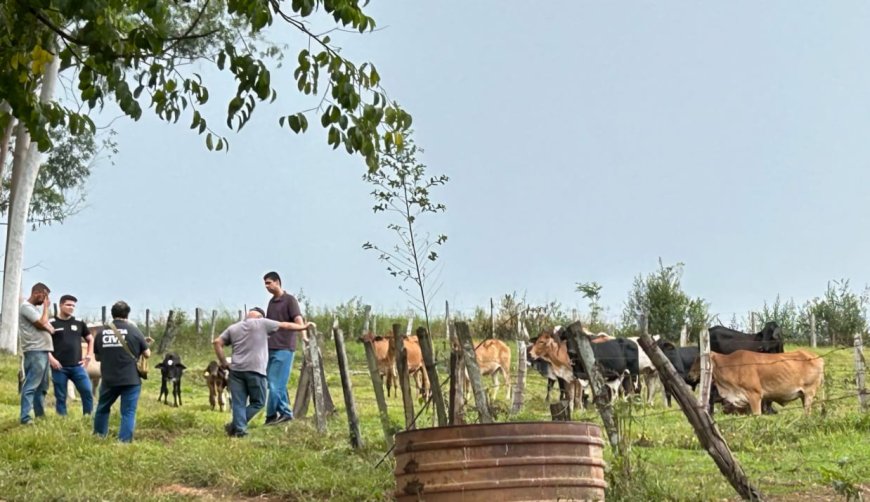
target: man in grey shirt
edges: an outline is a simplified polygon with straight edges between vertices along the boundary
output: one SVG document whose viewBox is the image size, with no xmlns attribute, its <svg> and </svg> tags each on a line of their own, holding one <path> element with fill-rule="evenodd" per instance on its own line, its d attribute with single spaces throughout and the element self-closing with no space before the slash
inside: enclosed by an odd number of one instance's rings
<svg viewBox="0 0 870 502">
<path fill-rule="evenodd" d="M 32 287 L 30 297 L 20 306 L 19 319 L 19 340 L 23 354 L 24 372 L 24 380 L 21 390 L 20 413 L 20 423 L 25 425 L 33 423 L 30 415 L 31 407 L 36 417 L 42 417 L 44 413 L 44 396 L 48 389 L 49 376 L 50 372 L 49 363 L 49 354 L 53 349 L 52 335 L 55 330 L 49 321 L 49 289 L 44 283 L 37 283 Z M 37 306 L 42 306 L 41 314 Z"/>
<path fill-rule="evenodd" d="M 315 325 L 310 322 L 303 324 L 292 322 L 279 322 L 263 318 L 265 314 L 262 309 L 255 307 L 248 312 L 245 320 L 232 324 L 213 341 L 215 353 L 222 368 L 230 368 L 229 384 L 231 395 L 233 421 L 224 427 L 230 437 L 244 437 L 247 433 L 247 423 L 264 407 L 266 395 L 266 379 L 268 359 L 268 336 L 279 329 L 288 330 L 303 330 Z M 232 346 L 232 363 L 228 364 L 223 350 L 226 345 Z"/>
</svg>

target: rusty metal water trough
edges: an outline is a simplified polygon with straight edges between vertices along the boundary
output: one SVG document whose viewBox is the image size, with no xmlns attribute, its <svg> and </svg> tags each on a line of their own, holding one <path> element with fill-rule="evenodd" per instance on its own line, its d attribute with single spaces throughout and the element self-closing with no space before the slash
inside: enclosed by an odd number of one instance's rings
<svg viewBox="0 0 870 502">
<path fill-rule="evenodd" d="M 482 501 L 489 502 L 543 500 L 604 500 L 605 483 L 604 478 L 603 442 L 599 426 L 578 422 L 527 422 L 468 425 L 412 430 L 399 433 L 395 437 L 396 481 L 395 498 L 399 501 L 440 501 L 461 502 Z"/>
</svg>

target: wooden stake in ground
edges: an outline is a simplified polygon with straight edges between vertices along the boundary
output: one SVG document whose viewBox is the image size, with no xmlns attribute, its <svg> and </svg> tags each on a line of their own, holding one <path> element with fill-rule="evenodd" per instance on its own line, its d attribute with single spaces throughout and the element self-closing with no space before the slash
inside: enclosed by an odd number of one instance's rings
<svg viewBox="0 0 870 502">
<path fill-rule="evenodd" d="M 493 298 L 490 298 L 490 323 L 491 327 L 490 336 L 487 338 L 495 338 L 495 326 L 494 307 L 494 303 Z"/>
<path fill-rule="evenodd" d="M 151 313 L 150 309 L 146 309 L 145 314 L 145 318 L 146 338 L 150 337 L 151 314 Z"/>
<path fill-rule="evenodd" d="M 202 311 L 203 310 L 198 307 L 196 308 L 195 309 L 195 315 L 194 326 L 196 335 L 200 335 L 202 331 L 201 330 L 201 321 Z"/>
<path fill-rule="evenodd" d="M 177 332 L 176 326 L 174 324 L 174 311 L 170 310 L 168 314 L 164 330 L 164 334 L 160 341 L 158 348 L 158 354 L 162 354 L 169 350 Z"/>
<path fill-rule="evenodd" d="M 813 348 L 817 348 L 816 322 L 815 315 L 813 312 L 810 317 L 810 325 L 811 347 Z"/>
<path fill-rule="evenodd" d="M 415 428 L 414 423 L 414 419 L 415 415 L 414 411 L 413 396 L 410 389 L 406 350 L 404 345 L 405 337 L 402 333 L 400 324 L 393 324 L 392 328 L 395 345 L 396 363 L 400 389 L 402 394 L 403 406 L 405 418 L 405 426 L 407 430 Z"/>
<path fill-rule="evenodd" d="M 706 403 L 699 403 L 657 345 L 646 331 L 642 330 L 639 342 L 641 349 L 645 351 L 656 368 L 663 382 L 666 391 L 673 395 L 692 426 L 702 446 L 710 455 L 722 473 L 742 498 L 749 500 L 760 501 L 765 499 L 758 489 L 751 485 L 742 468 L 733 455 L 707 411 Z M 639 324 L 646 327 L 646 319 L 642 318 Z"/>
<path fill-rule="evenodd" d="M 687 346 L 688 340 L 688 329 L 687 325 L 684 324 L 681 329 L 680 336 L 680 347 L 684 347 Z"/>
<path fill-rule="evenodd" d="M 520 317 L 517 318 L 517 330 L 516 334 L 517 342 L 517 377 L 516 384 L 513 395 L 511 414 L 515 415 L 520 412 L 524 404 L 524 391 L 526 380 L 527 356 L 527 347 L 526 342 L 528 339 L 528 334 Z"/>
<path fill-rule="evenodd" d="M 313 376 L 310 358 L 310 353 L 307 347 L 307 342 L 300 342 L 304 344 L 302 348 L 303 362 L 300 372 L 300 376 L 297 385 L 297 391 L 294 399 L 293 408 L 293 414 L 295 418 L 304 418 L 307 414 L 310 397 L 311 383 Z"/>
<path fill-rule="evenodd" d="M 595 362 L 594 353 L 588 336 L 584 333 L 580 322 L 574 322 L 562 331 L 568 343 L 568 347 L 579 354 L 587 372 L 594 397 L 594 402 L 601 416 L 611 446 L 619 453 L 619 437 L 609 393 L 610 389 L 606 385 L 605 381 Z"/>
<path fill-rule="evenodd" d="M 318 346 L 316 328 L 308 328 L 308 334 L 309 342 L 308 347 L 313 375 L 312 382 L 312 392 L 314 400 L 315 410 L 315 418 L 317 431 L 323 433 L 326 429 L 326 413 L 324 403 L 323 386 L 320 378 L 316 376 L 320 373 L 321 361 Z"/>
<path fill-rule="evenodd" d="M 216 310 L 212 310 L 211 314 L 210 331 L 210 340 L 214 340 L 215 336 L 216 324 L 217 311 Z"/>
<path fill-rule="evenodd" d="M 479 415 L 480 423 L 491 423 L 493 422 L 489 409 L 488 401 L 485 389 L 482 383 L 480 371 L 477 362 L 473 344 L 469 331 L 468 326 L 465 322 L 457 322 L 455 325 L 455 331 L 462 349 L 466 372 L 471 383 L 472 388 L 475 400 L 475 405 Z"/>
<path fill-rule="evenodd" d="M 332 330 L 335 343 L 339 370 L 344 398 L 350 433 L 350 441 L 352 448 L 357 449 L 363 447 L 363 440 L 360 432 L 359 419 L 353 397 L 353 393 L 345 347 L 344 337 L 342 331 L 338 326 L 338 319 L 336 318 L 333 324 Z"/>
<path fill-rule="evenodd" d="M 465 423 L 465 419 L 464 408 L 465 404 L 464 393 L 464 366 L 462 356 L 462 350 L 458 343 L 451 345 L 451 349 L 449 367 L 450 374 L 449 405 L 449 425 L 460 425 Z"/>
<path fill-rule="evenodd" d="M 372 383 L 379 412 L 380 419 L 386 442 L 388 449 L 393 447 L 392 428 L 388 412 L 387 404 L 385 398 L 382 380 L 378 370 L 376 358 L 371 338 L 365 334 L 363 340 L 366 358 Z"/>
<path fill-rule="evenodd" d="M 712 364 L 710 356 L 710 347 L 709 332 L 705 327 L 701 331 L 699 340 L 700 346 L 700 388 L 699 401 L 707 406 L 710 399 L 712 380 Z"/>
<path fill-rule="evenodd" d="M 862 333 L 857 333 L 854 337 L 856 380 L 859 402 L 862 411 L 868 411 L 870 408 L 870 393 L 865 387 L 865 381 L 866 365 L 863 352 Z"/>
<path fill-rule="evenodd" d="M 101 320 L 103 325 L 107 325 L 107 307 L 102 305 L 101 310 Z"/>
<path fill-rule="evenodd" d="M 425 328 L 419 327 L 416 332 L 420 345 L 426 371 L 429 378 L 430 386 L 438 422 L 438 426 L 446 426 L 448 423 L 440 380 L 433 355 L 431 339 Z"/>
</svg>

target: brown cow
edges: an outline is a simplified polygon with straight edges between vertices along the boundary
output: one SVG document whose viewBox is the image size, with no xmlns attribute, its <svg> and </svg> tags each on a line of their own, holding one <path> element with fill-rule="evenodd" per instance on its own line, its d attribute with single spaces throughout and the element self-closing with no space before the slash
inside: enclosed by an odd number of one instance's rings
<svg viewBox="0 0 870 502">
<path fill-rule="evenodd" d="M 816 394 L 822 384 L 824 375 L 824 359 L 814 354 L 803 350 L 781 353 L 761 353 L 739 350 L 729 354 L 711 353 L 713 381 L 726 408 L 739 412 L 747 412 L 747 406 L 753 415 L 760 415 L 762 411 L 761 400 L 769 400 L 782 404 L 801 398 L 805 414 L 809 414 Z M 700 358 L 693 366 L 689 373 L 690 378 L 700 375 Z"/>
<path fill-rule="evenodd" d="M 390 387 L 392 387 L 394 396 L 396 395 L 397 383 L 397 373 L 395 361 L 396 346 L 392 333 L 381 337 L 370 334 L 364 335 L 363 340 L 367 339 L 372 342 L 378 366 L 378 371 L 385 380 L 388 397 L 390 394 Z M 428 397 L 429 387 L 429 380 L 423 362 L 422 354 L 417 336 L 407 336 L 404 342 L 408 367 L 408 374 L 413 377 L 420 396 Z"/>
<path fill-rule="evenodd" d="M 422 353 L 417 335 L 413 335 L 405 338 L 404 345 L 406 354 L 408 374 L 413 376 L 420 396 L 426 400 L 429 395 L 429 378 L 423 360 Z"/>
<path fill-rule="evenodd" d="M 532 359 L 543 359 L 549 363 L 555 375 L 566 383 L 570 410 L 576 407 L 583 409 L 582 397 L 583 393 L 583 382 L 574 376 L 571 362 L 568 353 L 566 340 L 557 341 L 550 332 L 545 331 L 540 334 L 528 353 Z"/>
<path fill-rule="evenodd" d="M 481 376 L 491 376 L 493 383 L 492 387 L 493 391 L 492 395 L 493 399 L 497 398 L 498 392 L 500 386 L 499 379 L 499 372 L 507 386 L 505 397 L 509 399 L 511 390 L 510 377 L 511 352 L 509 347 L 505 343 L 500 340 L 494 339 L 489 339 L 483 341 L 475 347 L 475 357 L 480 370 Z M 469 384 L 469 380 L 466 376 L 465 387 L 466 394 L 468 392 Z"/>
</svg>

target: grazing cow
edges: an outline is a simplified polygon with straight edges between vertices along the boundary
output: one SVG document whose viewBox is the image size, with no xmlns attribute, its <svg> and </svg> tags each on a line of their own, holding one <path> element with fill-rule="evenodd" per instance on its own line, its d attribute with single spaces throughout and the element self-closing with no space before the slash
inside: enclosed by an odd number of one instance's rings
<svg viewBox="0 0 870 502">
<path fill-rule="evenodd" d="M 716 326 L 709 329 L 711 352 L 723 354 L 729 354 L 739 350 L 743 350 L 764 353 L 784 353 L 784 345 L 781 333 L 781 329 L 776 322 L 767 322 L 761 332 L 754 334 L 749 334 L 721 326 Z M 717 388 L 713 385 L 710 394 L 709 412 L 713 413 L 713 402 L 718 399 Z M 775 413 L 770 402 L 766 400 L 763 405 L 764 413 L 769 414 Z"/>
<path fill-rule="evenodd" d="M 420 397 L 427 400 L 429 393 L 429 379 L 424 365 L 419 341 L 416 335 L 404 337 L 404 345 L 406 356 L 408 377 L 413 376 Z M 394 336 L 391 334 L 385 337 L 388 343 L 388 352 L 392 360 L 395 360 L 396 349 Z"/>
<path fill-rule="evenodd" d="M 510 368 L 511 352 L 509 347 L 505 343 L 500 340 L 494 339 L 489 339 L 483 341 L 475 347 L 475 356 L 480 372 L 481 376 L 491 375 L 493 383 L 493 399 L 497 398 L 499 387 L 499 372 L 506 383 L 507 388 L 505 394 L 506 398 L 510 398 L 511 385 L 510 380 Z M 468 392 L 470 382 L 466 376 L 465 385 L 465 391 Z"/>
<path fill-rule="evenodd" d="M 219 407 L 220 411 L 224 411 L 225 401 L 225 396 L 228 385 L 229 371 L 220 367 L 218 361 L 211 361 L 205 371 L 204 374 L 209 391 L 209 400 L 212 412 L 215 409 L 216 403 Z"/>
<path fill-rule="evenodd" d="M 397 393 L 397 388 L 398 382 L 395 360 L 395 345 L 390 342 L 391 334 L 385 337 L 380 336 L 376 336 L 371 333 L 367 333 L 361 337 L 361 341 L 371 343 L 374 351 L 378 372 L 384 381 L 387 397 L 391 397 L 391 390 L 394 397 Z"/>
<path fill-rule="evenodd" d="M 164 404 L 168 404 L 168 392 L 167 383 L 171 381 L 173 388 L 172 393 L 175 407 L 182 405 L 181 390 L 181 380 L 183 372 L 186 367 L 182 364 L 180 356 L 174 353 L 167 353 L 164 357 L 163 361 L 154 367 L 160 369 L 162 378 L 160 393 L 158 397 L 158 401 L 163 400 Z"/>
<path fill-rule="evenodd" d="M 724 402 L 726 411 L 744 412 L 749 411 L 756 416 L 762 414 L 762 401 L 771 401 L 783 404 L 801 398 L 806 415 L 810 413 L 813 401 L 823 381 L 824 375 L 824 361 L 821 357 L 803 350 L 770 354 L 739 350 L 729 354 L 711 353 L 712 371 L 712 379 L 719 391 L 720 400 Z M 690 372 L 693 378 L 700 377 L 700 361 L 696 361 Z"/>
</svg>

